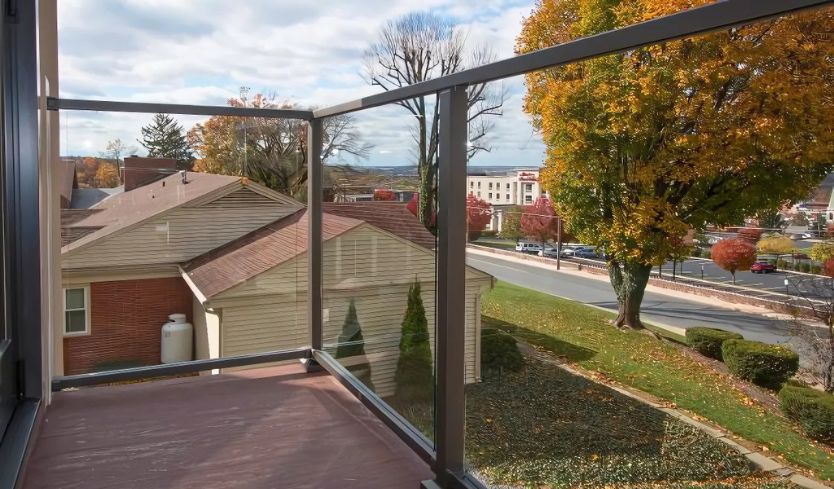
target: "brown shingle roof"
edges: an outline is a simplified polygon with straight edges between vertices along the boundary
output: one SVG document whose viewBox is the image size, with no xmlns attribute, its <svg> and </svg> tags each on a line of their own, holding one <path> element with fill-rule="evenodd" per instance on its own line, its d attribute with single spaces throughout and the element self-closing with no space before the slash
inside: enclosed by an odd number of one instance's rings
<svg viewBox="0 0 834 489">
<path fill-rule="evenodd" d="M 373 201 L 369 202 L 341 203 L 323 203 L 324 212 L 336 215 L 360 220 L 431 250 L 436 248 L 435 238 L 407 208 L 405 203 L 381 201 Z"/>
<path fill-rule="evenodd" d="M 194 284 L 207 298 L 214 296 L 306 252 L 308 248 L 308 222 L 306 209 L 302 209 L 292 214 L 278 220 L 198 257 L 184 265 L 183 269 Z M 363 224 L 362 221 L 330 214 L 323 214 L 322 229 L 323 239 L 327 240 Z"/>
<path fill-rule="evenodd" d="M 241 177 L 192 172 L 188 172 L 188 183 L 183 185 L 180 174 L 175 174 L 158 181 L 130 191 L 120 193 L 103 200 L 91 209 L 97 211 L 68 225 L 70 227 L 98 228 L 95 232 L 87 234 L 76 242 L 77 246 L 125 228 L 185 203 L 207 195 L 237 182 L 242 181 Z"/>
<path fill-rule="evenodd" d="M 77 223 L 100 211 L 93 209 L 61 209 L 61 245 L 64 246 L 80 239 L 87 235 L 99 230 L 101 226 L 78 226 Z"/>
</svg>

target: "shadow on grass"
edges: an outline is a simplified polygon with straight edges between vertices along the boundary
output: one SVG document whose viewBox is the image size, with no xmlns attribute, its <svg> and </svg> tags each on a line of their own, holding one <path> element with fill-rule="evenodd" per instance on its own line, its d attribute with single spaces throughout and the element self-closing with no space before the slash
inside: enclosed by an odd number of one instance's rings
<svg viewBox="0 0 834 489">
<path fill-rule="evenodd" d="M 467 456 L 475 472 L 491 484 L 533 486 L 570 487 L 581 484 L 596 488 L 608 484 L 720 480 L 728 477 L 749 475 L 753 470 L 743 456 L 694 427 L 681 422 L 665 413 L 603 385 L 566 371 L 551 363 L 527 355 L 522 371 L 507 373 L 467 387 Z M 596 352 L 492 318 L 484 317 L 484 326 L 501 329 L 524 341 L 544 346 L 559 356 L 575 361 L 591 358 Z"/>
<path fill-rule="evenodd" d="M 552 336 L 544 334 L 495 318 L 484 315 L 482 317 L 482 329 L 493 328 L 499 329 L 508 333 L 520 340 L 527 343 L 542 346 L 557 356 L 567 359 L 574 362 L 578 362 L 591 359 L 596 353 L 594 350 L 563 341 Z"/>
</svg>

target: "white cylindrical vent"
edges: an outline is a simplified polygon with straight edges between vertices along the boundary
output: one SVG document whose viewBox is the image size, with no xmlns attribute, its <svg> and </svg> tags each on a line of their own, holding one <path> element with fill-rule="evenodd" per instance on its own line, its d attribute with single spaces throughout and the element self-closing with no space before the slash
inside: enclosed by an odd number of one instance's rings
<svg viewBox="0 0 834 489">
<path fill-rule="evenodd" d="M 191 324 L 186 321 L 186 315 L 181 313 L 177 313 L 169 315 L 169 321 L 162 326 L 161 337 L 161 360 L 162 364 L 189 361 L 193 359 L 193 328 Z"/>
</svg>

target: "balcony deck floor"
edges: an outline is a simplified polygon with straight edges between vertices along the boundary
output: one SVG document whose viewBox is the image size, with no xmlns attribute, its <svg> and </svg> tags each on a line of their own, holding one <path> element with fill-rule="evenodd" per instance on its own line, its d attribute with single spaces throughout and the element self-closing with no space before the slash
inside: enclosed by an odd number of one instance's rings
<svg viewBox="0 0 834 489">
<path fill-rule="evenodd" d="M 46 415 L 28 465 L 23 488 L 44 488 L 355 488 L 417 488 L 421 480 L 431 479 L 430 468 L 329 374 L 307 374 L 298 365 L 242 371 L 231 374 L 173 379 L 137 384 L 99 387 L 56 393 Z"/>
</svg>

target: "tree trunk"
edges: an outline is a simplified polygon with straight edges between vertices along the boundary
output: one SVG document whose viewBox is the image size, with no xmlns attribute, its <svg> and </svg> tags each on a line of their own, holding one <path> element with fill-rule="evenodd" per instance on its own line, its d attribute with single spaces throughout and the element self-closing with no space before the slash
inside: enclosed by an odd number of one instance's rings
<svg viewBox="0 0 834 489">
<path fill-rule="evenodd" d="M 613 322 L 614 326 L 621 329 L 643 329 L 644 327 L 640 319 L 640 309 L 652 266 L 640 263 L 624 262 L 622 270 L 618 261 L 610 261 L 608 265 L 611 282 L 617 296 L 618 304 L 618 316 Z"/>
<path fill-rule="evenodd" d="M 434 203 L 433 180 L 430 175 L 431 169 L 427 168 L 421 177 L 418 210 L 418 216 L 420 221 L 432 234 L 436 235 L 436 222 L 434 222 Z"/>
</svg>

